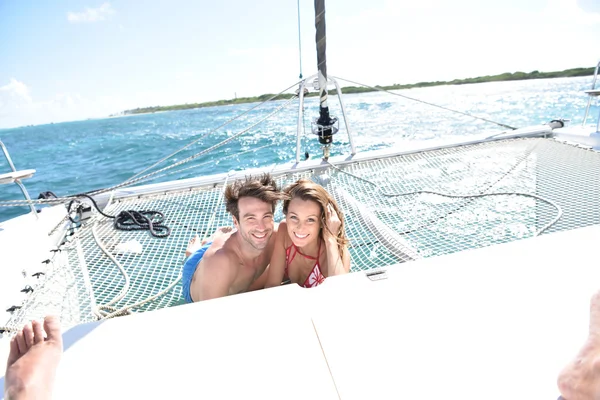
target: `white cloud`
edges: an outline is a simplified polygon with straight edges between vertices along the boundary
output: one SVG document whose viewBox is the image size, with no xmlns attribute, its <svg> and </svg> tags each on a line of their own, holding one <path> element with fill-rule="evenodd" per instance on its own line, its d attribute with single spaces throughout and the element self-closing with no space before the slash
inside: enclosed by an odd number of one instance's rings
<svg viewBox="0 0 600 400">
<path fill-rule="evenodd" d="M 96 8 L 86 8 L 85 11 L 79 12 L 67 12 L 67 18 L 69 22 L 77 23 L 84 22 L 95 22 L 105 20 L 109 16 L 115 13 L 115 11 L 112 7 L 110 3 L 106 2 L 108 3 L 103 3 L 100 7 Z"/>
<path fill-rule="evenodd" d="M 255 47 L 253 48 L 232 48 L 228 49 L 228 55 L 233 57 L 246 56 L 250 56 L 253 58 L 264 58 L 276 56 L 281 57 L 290 57 L 297 56 L 298 50 L 290 47 Z"/>
<path fill-rule="evenodd" d="M 582 10 L 584 1 L 600 4 L 600 0 L 545 0 L 545 7 L 528 7 L 518 11 L 515 0 L 493 11 L 503 13 L 495 18 L 489 18 L 492 12 L 481 7 L 470 7 L 463 1 L 448 3 L 442 0 L 425 0 L 417 2 L 388 0 L 384 8 L 362 10 L 351 15 L 331 11 L 327 29 L 327 53 L 329 74 L 370 84 L 412 83 L 420 81 L 447 80 L 518 71 L 553 71 L 576 67 L 595 66 L 598 55 L 589 51 L 599 45 L 600 14 Z M 431 14 L 430 9 L 439 9 L 443 11 Z M 556 21 L 560 21 L 561 30 L 556 29 Z M 312 44 L 315 40 L 309 37 L 306 42 Z"/>
<path fill-rule="evenodd" d="M 134 108 L 132 102 L 127 102 L 120 98 L 111 97 L 85 98 L 76 93 L 59 93 L 49 99 L 36 99 L 31 97 L 29 87 L 24 83 L 12 78 L 8 84 L 0 87 L 0 129 L 14 127 L 84 119 L 89 118 L 104 117 L 128 108 Z"/>
<path fill-rule="evenodd" d="M 29 93 L 29 88 L 24 83 L 19 81 L 14 78 L 11 78 L 10 82 L 5 85 L 0 87 L 0 108 L 4 102 L 31 103 L 32 101 L 31 97 Z"/>
</svg>

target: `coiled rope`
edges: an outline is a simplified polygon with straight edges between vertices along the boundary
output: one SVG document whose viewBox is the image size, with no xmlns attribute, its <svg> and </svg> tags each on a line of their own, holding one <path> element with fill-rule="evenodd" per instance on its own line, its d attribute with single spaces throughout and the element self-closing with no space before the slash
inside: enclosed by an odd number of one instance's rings
<svg viewBox="0 0 600 400">
<path fill-rule="evenodd" d="M 95 241 L 100 248 L 111 260 L 117 267 L 125 279 L 125 283 L 120 293 L 114 299 L 107 303 L 98 307 L 98 314 L 99 319 L 107 319 L 123 315 L 130 314 L 132 309 L 140 307 L 164 295 L 172 290 L 181 280 L 181 274 L 164 289 L 156 294 L 140 301 L 117 308 L 113 305 L 124 298 L 129 290 L 130 279 L 128 274 L 118 261 L 108 251 L 95 232 L 95 224 L 92 230 Z M 216 215 L 220 202 L 216 202 L 215 206 L 205 232 L 209 232 L 216 219 Z M 223 190 L 221 194 L 221 200 L 231 174 L 229 172 L 223 184 Z M 209 234 L 205 233 L 204 240 Z"/>
<path fill-rule="evenodd" d="M 86 194 L 80 194 L 79 197 L 84 197 L 89 199 L 100 214 L 109 219 L 114 219 L 114 224 L 115 229 L 124 231 L 143 230 L 149 230 L 152 236 L 159 238 L 165 238 L 169 236 L 171 231 L 169 227 L 163 224 L 165 217 L 160 211 L 146 211 L 128 210 L 122 211 L 115 216 L 109 215 L 100 210 L 94 198 Z M 78 222 L 69 215 L 73 212 L 72 207 L 77 201 L 72 198 L 67 207 L 67 212 L 69 220 L 74 224 Z"/>
</svg>

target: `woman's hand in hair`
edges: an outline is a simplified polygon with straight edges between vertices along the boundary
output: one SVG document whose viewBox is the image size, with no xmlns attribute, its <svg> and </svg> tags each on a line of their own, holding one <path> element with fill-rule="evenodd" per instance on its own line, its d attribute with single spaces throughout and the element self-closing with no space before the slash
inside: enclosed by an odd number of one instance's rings
<svg viewBox="0 0 600 400">
<path fill-rule="evenodd" d="M 341 221 L 338 214 L 332 205 L 328 203 L 327 207 L 326 214 L 327 229 L 325 229 L 325 237 L 330 236 L 333 238 L 337 238 L 341 225 Z"/>
</svg>

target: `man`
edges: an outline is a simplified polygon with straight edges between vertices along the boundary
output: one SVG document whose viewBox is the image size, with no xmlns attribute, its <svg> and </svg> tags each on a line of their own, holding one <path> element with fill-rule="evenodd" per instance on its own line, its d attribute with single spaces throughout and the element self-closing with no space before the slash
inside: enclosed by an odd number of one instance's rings
<svg viewBox="0 0 600 400">
<path fill-rule="evenodd" d="M 274 211 L 277 202 L 285 197 L 269 174 L 265 174 L 260 177 L 248 177 L 244 180 L 232 183 L 225 190 L 226 209 L 232 216 L 235 230 L 220 229 L 212 239 L 191 255 L 184 264 L 182 275 L 182 293 L 187 302 L 201 301 L 258 289 L 263 287 L 266 279 L 265 271 L 269 263 L 273 251 L 277 226 L 274 222 Z"/>
</svg>

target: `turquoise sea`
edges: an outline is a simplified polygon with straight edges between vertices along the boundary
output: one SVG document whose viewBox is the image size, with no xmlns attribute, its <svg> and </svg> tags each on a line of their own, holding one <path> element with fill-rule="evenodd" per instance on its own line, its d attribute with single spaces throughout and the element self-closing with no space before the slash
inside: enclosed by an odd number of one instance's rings
<svg viewBox="0 0 600 400">
<path fill-rule="evenodd" d="M 210 147 L 246 129 L 283 105 L 286 101 L 275 101 L 261 106 L 219 130 L 212 132 L 215 128 L 257 104 L 248 104 L 60 123 L 0 130 L 0 139 L 7 147 L 17 169 L 36 169 L 36 176 L 24 182 L 32 198 L 45 191 L 53 191 L 58 197 L 102 188 L 120 183 L 191 142 L 206 135 L 203 139 L 158 167 L 167 166 Z M 591 87 L 591 77 L 580 77 L 433 87 L 398 91 L 397 93 L 516 127 L 544 123 L 557 118 L 570 119 L 570 124 L 582 124 L 587 98 L 583 91 Z M 485 131 L 498 132 L 505 128 L 384 92 L 344 95 L 345 106 L 358 150 L 363 151 L 391 147 L 400 148 L 406 142 L 433 140 L 448 135 L 465 138 Z M 298 105 L 297 100 L 274 116 L 223 146 L 179 168 L 187 168 L 179 173 L 161 177 L 151 182 L 193 177 L 295 160 Z M 318 115 L 317 98 L 306 100 L 305 132 L 302 138 L 302 151 L 319 158 L 320 152 L 316 137 L 310 133 L 310 121 Z M 332 154 L 342 154 L 350 151 L 344 124 L 340 123 L 341 132 L 336 135 Z M 0 200 L 23 199 L 16 185 L 0 185 Z M 0 222 L 29 211 L 26 207 L 0 207 Z M 342 118 L 337 97 L 330 100 L 331 113 Z M 599 106 L 593 105 L 588 123 L 595 125 Z M 10 171 L 7 162 L 0 157 L 0 174 Z"/>
</svg>

